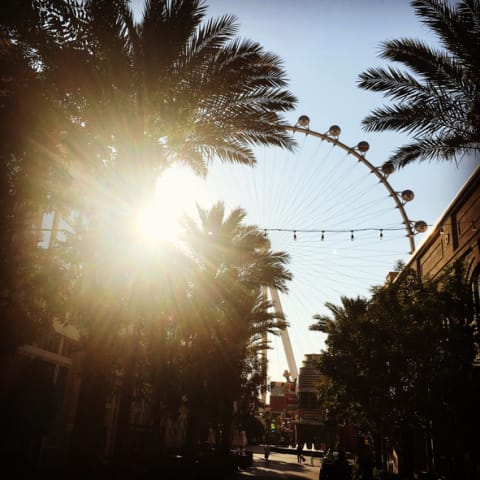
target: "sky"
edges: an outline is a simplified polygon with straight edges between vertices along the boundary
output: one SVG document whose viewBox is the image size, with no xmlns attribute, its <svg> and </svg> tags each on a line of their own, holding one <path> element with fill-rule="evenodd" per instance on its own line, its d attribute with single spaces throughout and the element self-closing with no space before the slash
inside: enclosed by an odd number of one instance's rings
<svg viewBox="0 0 480 480">
<path fill-rule="evenodd" d="M 298 148 L 292 155 L 278 149 L 256 149 L 257 163 L 255 168 L 213 164 L 206 180 L 187 178 L 183 184 L 204 209 L 219 199 L 224 201 L 228 210 L 241 206 L 248 212 L 247 221 L 267 230 L 273 249 L 287 251 L 291 258 L 290 269 L 294 276 L 287 294 L 279 295 L 289 325 L 289 334 L 297 366 L 300 367 L 305 354 L 320 352 L 324 346 L 324 334 L 307 330 L 314 314 L 328 314 L 325 302 L 340 303 L 340 296 L 368 296 L 371 286 L 381 284 L 398 260 L 408 261 L 410 248 L 400 213 L 383 185 L 379 183 L 366 167 L 344 151 L 317 138 L 296 133 Z M 352 147 L 365 140 L 371 146 L 365 157 L 375 166 L 381 166 L 397 147 L 407 142 L 407 136 L 395 133 L 365 133 L 360 122 L 371 110 L 384 104 L 381 94 L 364 91 L 357 87 L 358 75 L 368 68 L 385 64 L 378 57 L 380 42 L 405 37 L 422 39 L 431 44 L 435 43 L 434 37 L 415 15 L 407 0 L 208 0 L 207 18 L 233 13 L 237 18 L 240 37 L 255 41 L 281 58 L 290 81 L 289 88 L 298 99 L 298 107 L 284 116 L 293 126 L 301 115 L 309 115 L 311 129 L 324 134 L 333 124 L 341 126 L 340 141 Z M 410 221 L 424 220 L 429 226 L 434 224 L 476 166 L 474 159 L 462 158 L 455 164 L 424 162 L 408 166 L 387 178 L 394 191 L 412 190 L 416 197 L 404 206 Z M 288 365 L 279 338 L 272 338 L 269 354 L 269 379 L 279 381 Z M 417 247 L 429 233 L 415 235 Z M 131 2 L 137 13 L 142 1 Z M 289 232 L 277 232 L 269 229 L 285 229 Z M 293 229 L 297 229 L 297 240 L 293 239 Z M 300 230 L 316 230 L 309 234 Z"/>
</svg>

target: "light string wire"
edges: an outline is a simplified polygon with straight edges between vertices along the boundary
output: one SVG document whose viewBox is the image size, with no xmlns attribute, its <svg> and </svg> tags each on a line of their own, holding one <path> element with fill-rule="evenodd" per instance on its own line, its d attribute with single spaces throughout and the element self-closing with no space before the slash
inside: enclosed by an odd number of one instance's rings
<svg viewBox="0 0 480 480">
<path fill-rule="evenodd" d="M 405 227 L 365 227 L 343 228 L 311 228 L 313 229 L 306 228 L 290 227 L 286 228 L 264 227 L 260 227 L 259 230 L 265 233 L 270 232 L 285 232 L 301 234 L 302 233 L 352 233 L 371 231 L 382 232 L 397 231 L 401 231 L 405 230 Z M 78 234 L 91 232 L 90 228 L 81 230 L 70 228 L 57 228 L 56 231 L 60 233 L 66 233 L 71 234 L 76 233 Z M 459 226 L 468 225 L 472 231 L 477 231 L 476 221 L 459 221 L 454 225 Z M 53 230 L 51 227 L 35 227 L 29 225 L 29 229 L 33 232 L 49 232 Z M 439 234 L 445 234 L 445 227 L 452 227 L 452 223 L 442 223 L 442 225 L 439 229 Z M 427 227 L 432 227 L 434 224 L 427 224 Z M 65 221 L 63 217 L 61 221 Z"/>
</svg>

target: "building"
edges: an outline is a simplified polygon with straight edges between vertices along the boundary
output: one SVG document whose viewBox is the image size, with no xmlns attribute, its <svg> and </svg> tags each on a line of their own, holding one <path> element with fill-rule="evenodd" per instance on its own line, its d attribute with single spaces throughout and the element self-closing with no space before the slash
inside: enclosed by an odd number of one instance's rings
<svg viewBox="0 0 480 480">
<path fill-rule="evenodd" d="M 269 443 L 285 445 L 295 445 L 295 434 L 294 423 L 297 410 L 297 404 L 296 383 L 291 381 L 281 382 L 272 381 L 270 385 L 269 424 L 270 429 L 269 436 Z"/>
<path fill-rule="evenodd" d="M 297 388 L 298 402 L 298 409 L 296 421 L 296 429 L 297 443 L 307 443 L 307 447 L 313 444 L 318 449 L 326 446 L 320 443 L 329 443 L 325 436 L 325 416 L 326 412 L 321 408 L 318 396 L 318 385 L 321 379 L 321 374 L 318 368 L 317 363 L 320 357 L 320 354 L 306 354 L 301 369 L 300 367 Z"/>
<path fill-rule="evenodd" d="M 422 243 L 416 250 L 402 272 L 413 272 L 422 277 L 434 278 L 445 267 L 457 261 L 461 261 L 465 267 L 467 279 L 474 286 L 474 293 L 478 306 L 479 294 L 480 254 L 480 167 L 477 168 L 451 202 Z"/>
<path fill-rule="evenodd" d="M 428 235 L 415 251 L 401 272 L 397 273 L 396 278 L 389 274 L 387 281 L 397 281 L 407 275 L 413 274 L 420 278 L 429 278 L 434 279 L 446 268 L 459 262 L 464 266 L 465 281 L 471 286 L 476 308 L 476 313 L 474 321 L 478 332 L 478 321 L 480 309 L 480 234 L 479 230 L 480 216 L 480 165 L 472 174 L 431 229 Z M 452 445 L 456 440 L 444 435 L 440 428 L 435 438 L 435 456 L 439 464 L 435 466 L 441 472 L 450 474 L 449 470 L 452 466 Z M 424 433 L 418 431 L 415 437 L 415 461 L 419 467 L 427 464 Z M 478 459 L 465 457 L 465 468 L 478 472 L 480 467 Z M 480 366 L 480 345 L 477 344 L 477 355 L 474 361 L 474 367 Z M 474 368 L 472 373 L 478 375 L 478 368 Z"/>
<path fill-rule="evenodd" d="M 3 405 L 6 410 L 2 412 L 13 428 L 6 427 L 8 442 L 2 445 L 2 455 L 32 464 L 48 464 L 57 461 L 65 450 L 74 424 L 78 394 L 81 381 L 80 371 L 82 354 L 76 330 L 57 322 L 53 322 L 53 329 L 31 344 L 19 347 L 16 354 L 7 359 L 7 365 L 3 365 L 5 371 L 2 386 L 9 395 L 5 396 Z"/>
<path fill-rule="evenodd" d="M 329 412 L 320 406 L 320 401 L 318 395 L 318 386 L 322 379 L 322 375 L 318 367 L 318 362 L 321 354 L 306 354 L 299 372 L 297 388 L 298 402 L 298 408 L 295 425 L 296 435 L 296 443 L 306 444 L 308 448 L 312 448 L 323 450 L 330 448 L 334 449 L 340 447 L 349 451 L 352 451 L 355 445 L 356 437 L 356 432 L 348 425 L 339 424 L 329 417 Z"/>
</svg>

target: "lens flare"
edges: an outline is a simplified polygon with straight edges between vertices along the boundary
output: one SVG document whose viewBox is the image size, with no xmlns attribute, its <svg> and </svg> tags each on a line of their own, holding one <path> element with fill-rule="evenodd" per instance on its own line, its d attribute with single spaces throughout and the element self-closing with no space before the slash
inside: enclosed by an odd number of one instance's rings
<svg viewBox="0 0 480 480">
<path fill-rule="evenodd" d="M 179 221 L 183 215 L 195 216 L 196 203 L 202 204 L 209 201 L 205 182 L 188 169 L 180 166 L 174 166 L 164 172 L 157 180 L 155 194 L 151 204 L 144 207 L 138 214 L 138 234 L 141 239 L 148 242 L 167 241 L 173 243 L 178 243 L 181 229 Z"/>
</svg>

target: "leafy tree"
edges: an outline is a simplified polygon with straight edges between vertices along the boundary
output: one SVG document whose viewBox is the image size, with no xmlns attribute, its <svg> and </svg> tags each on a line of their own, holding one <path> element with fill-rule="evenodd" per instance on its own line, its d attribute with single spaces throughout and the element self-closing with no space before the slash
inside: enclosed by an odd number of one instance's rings
<svg viewBox="0 0 480 480">
<path fill-rule="evenodd" d="M 368 307 L 368 299 L 361 297 L 353 298 L 341 297 L 341 305 L 336 305 L 327 301 L 326 306 L 331 313 L 330 315 L 320 314 L 312 316 L 317 322 L 310 326 L 310 330 L 324 332 L 327 336 L 326 343 L 327 349 L 322 355 L 321 365 L 322 377 L 319 384 L 320 394 L 320 402 L 329 413 L 329 417 L 341 422 L 346 421 L 367 429 L 373 427 L 368 413 L 363 411 L 362 405 L 369 405 L 370 394 L 369 387 L 362 378 L 360 363 L 356 362 L 353 357 L 369 356 L 369 345 L 364 343 L 366 337 L 370 341 L 376 341 L 370 335 L 366 314 Z M 372 411 L 379 411 L 372 405 Z M 356 365 L 350 365 L 354 360 Z"/>
<path fill-rule="evenodd" d="M 235 209 L 226 217 L 223 203 L 218 203 L 208 211 L 199 209 L 200 224 L 186 218 L 186 237 L 192 256 L 202 272 L 202 278 L 196 287 L 195 298 L 199 305 L 199 324 L 196 341 L 199 356 L 194 360 L 199 369 L 191 384 L 203 389 L 203 393 L 193 396 L 197 399 L 211 398 L 208 407 L 201 406 L 212 424 L 223 424 L 223 448 L 229 447 L 233 400 L 243 401 L 242 410 L 248 407 L 248 385 L 258 377 L 258 372 L 249 370 L 249 364 L 262 346 L 263 333 L 278 332 L 278 328 L 285 328 L 285 322 L 269 311 L 270 304 L 262 296 L 262 287 L 275 287 L 284 292 L 291 275 L 285 268 L 289 256 L 282 252 L 272 252 L 268 241 L 257 227 L 243 224 L 246 213 L 240 209 Z"/>
<path fill-rule="evenodd" d="M 429 453 L 437 460 L 441 454 L 456 455 L 466 451 L 476 458 L 478 446 L 469 425 L 479 417 L 472 402 L 478 400 L 478 380 L 473 362 L 475 354 L 475 340 L 472 328 L 473 312 L 471 293 L 460 272 L 446 272 L 440 278 L 421 281 L 413 277 L 375 290 L 371 300 L 342 298 L 342 306 L 328 305 L 333 317 L 321 316 L 314 329 L 320 328 L 328 334 L 327 349 L 322 355 L 320 369 L 327 379 L 322 387 L 322 394 L 338 412 L 354 421 L 357 415 L 361 415 L 375 430 L 392 439 L 401 453 L 402 473 L 413 476 L 414 458 L 412 449 L 414 432 L 420 432 L 433 441 L 434 451 Z M 456 446 L 447 445 L 446 438 L 456 438 Z"/>
<path fill-rule="evenodd" d="M 64 265 L 53 252 L 38 248 L 42 236 L 39 229 L 43 213 L 51 211 L 54 194 L 52 187 L 53 181 L 64 179 L 66 173 L 61 164 L 53 161 L 49 151 L 44 148 L 46 138 L 53 143 L 59 138 L 54 132 L 54 119 L 62 118 L 57 105 L 48 101 L 45 95 L 46 86 L 36 69 L 25 43 L 12 41 L 8 33 L 16 28 L 26 32 L 33 27 L 34 19 L 24 3 L 19 2 L 15 7 L 24 13 L 23 22 L 17 23 L 14 15 L 10 15 L 4 1 L 0 7 L 0 171 L 0 313 L 0 409 L 0 427 L 4 435 L 0 447 L 2 458 L 15 456 L 22 462 L 37 463 L 41 438 L 50 428 L 55 411 L 51 396 L 52 372 L 37 368 L 37 363 L 32 361 L 31 368 L 18 368 L 27 365 L 14 355 L 19 347 L 37 342 L 43 337 L 53 333 L 52 320 L 62 315 L 60 297 L 51 293 L 59 291 L 63 281 Z"/>
<path fill-rule="evenodd" d="M 52 135 L 42 116 L 54 117 L 57 112 L 55 106 L 50 104 L 43 95 L 44 85 L 36 73 L 27 54 L 28 50 L 24 44 L 12 42 L 4 29 L 13 21 L 5 14 L 6 24 L 1 24 L 0 69 L 2 73 L 0 80 L 1 103 L 0 116 L 0 218 L 2 226 L 0 237 L 0 344 L 0 359 L 10 355 L 21 345 L 30 342 L 52 325 L 46 312 L 44 295 L 56 281 L 51 277 L 49 286 L 45 282 L 48 272 L 52 272 L 60 266 L 51 255 L 36 248 L 41 237 L 39 230 L 42 215 L 51 209 L 51 185 L 54 177 L 63 177 L 64 172 L 61 167 L 53 162 L 42 147 L 42 139 Z M 28 29 L 27 20 L 21 28 Z"/>
<path fill-rule="evenodd" d="M 432 160 L 455 161 L 461 155 L 467 153 L 478 153 L 480 137 L 480 64 L 478 52 L 480 48 L 480 2 L 476 0 L 463 0 L 454 5 L 446 0 L 412 0 L 411 4 L 420 20 L 432 30 L 440 42 L 440 48 L 434 48 L 420 40 L 408 38 L 386 41 L 381 44 L 381 58 L 402 64 L 405 69 L 401 70 L 394 66 L 368 69 L 359 76 L 359 86 L 366 90 L 380 92 L 394 103 L 376 109 L 362 121 L 365 130 L 375 132 L 391 130 L 413 134 L 411 143 L 398 148 L 390 160 L 400 167 L 416 161 Z"/>
<path fill-rule="evenodd" d="M 31 142 L 42 155 L 41 168 L 32 171 L 31 181 L 35 188 L 43 188 L 50 210 L 67 222 L 70 233 L 65 242 L 58 242 L 54 259 L 63 262 L 62 283 L 45 295 L 51 304 L 53 291 L 63 309 L 62 318 L 79 326 L 84 336 L 85 354 L 80 401 L 72 442 L 72 450 L 77 452 L 82 462 L 102 454 L 103 407 L 111 385 L 106 381 L 117 366 L 129 327 L 138 319 L 131 299 L 137 288 L 130 288 L 138 270 L 127 252 L 131 252 L 133 220 L 138 209 L 152 197 L 156 176 L 175 162 L 184 163 L 203 175 L 213 159 L 252 165 L 255 161 L 252 146 L 269 145 L 292 149 L 293 141 L 281 126 L 283 112 L 292 108 L 297 100 L 286 90 L 286 79 L 280 59 L 254 42 L 235 38 L 237 27 L 234 17 L 228 15 L 203 23 L 206 11 L 205 3 L 198 0 L 146 1 L 141 23 L 135 24 L 127 0 L 107 1 L 32 0 L 22 2 L 16 11 L 16 2 L 8 2 L 3 28 L 14 45 L 18 45 L 20 64 L 39 84 L 41 103 L 37 112 L 44 131 Z M 48 172 L 47 182 L 39 181 Z"/>
</svg>

